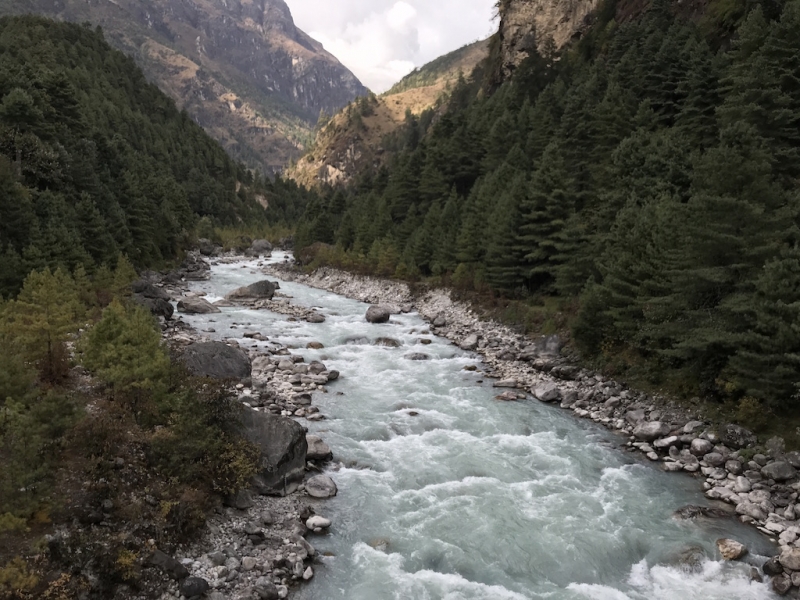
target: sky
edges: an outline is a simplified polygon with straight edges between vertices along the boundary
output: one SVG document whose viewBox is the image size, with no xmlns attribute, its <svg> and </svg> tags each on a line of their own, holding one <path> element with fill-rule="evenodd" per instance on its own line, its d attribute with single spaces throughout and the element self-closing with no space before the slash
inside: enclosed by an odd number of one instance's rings
<svg viewBox="0 0 800 600">
<path fill-rule="evenodd" d="M 486 38 L 496 30 L 497 25 L 493 18 L 495 0 L 285 0 L 291 9 L 296 25 L 317 40 L 346 66 L 368 87 L 377 94 L 385 91 L 415 68 L 476 40 Z"/>
</svg>

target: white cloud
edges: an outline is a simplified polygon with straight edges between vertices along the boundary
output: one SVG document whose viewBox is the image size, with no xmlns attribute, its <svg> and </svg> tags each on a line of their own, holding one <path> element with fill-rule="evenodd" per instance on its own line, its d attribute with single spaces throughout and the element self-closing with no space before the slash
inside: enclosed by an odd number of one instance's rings
<svg viewBox="0 0 800 600">
<path fill-rule="evenodd" d="M 323 45 L 375 92 L 385 91 L 410 71 L 440 56 L 478 39 L 484 38 L 496 30 L 496 23 L 492 21 L 494 0 L 286 0 L 292 11 L 296 24 Z"/>
</svg>

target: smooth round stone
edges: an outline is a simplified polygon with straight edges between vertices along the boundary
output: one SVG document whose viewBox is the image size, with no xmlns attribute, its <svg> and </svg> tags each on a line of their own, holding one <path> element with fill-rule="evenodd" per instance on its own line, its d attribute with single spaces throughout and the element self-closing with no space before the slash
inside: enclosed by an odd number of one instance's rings
<svg viewBox="0 0 800 600">
<path fill-rule="evenodd" d="M 312 497 L 322 499 L 332 497 L 336 495 L 338 491 L 336 484 L 331 478 L 326 475 L 318 475 L 311 478 L 305 484 L 307 493 Z"/>
</svg>

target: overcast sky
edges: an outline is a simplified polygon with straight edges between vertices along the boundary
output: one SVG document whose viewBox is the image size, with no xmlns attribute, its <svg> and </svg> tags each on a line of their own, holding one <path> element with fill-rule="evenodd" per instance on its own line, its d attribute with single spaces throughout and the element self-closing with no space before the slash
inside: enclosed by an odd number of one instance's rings
<svg viewBox="0 0 800 600">
<path fill-rule="evenodd" d="M 486 37 L 495 31 L 497 25 L 492 20 L 494 0 L 286 0 L 299 27 L 321 43 L 356 75 L 369 88 L 378 93 L 385 91 L 413 69 L 466 44 Z"/>
</svg>

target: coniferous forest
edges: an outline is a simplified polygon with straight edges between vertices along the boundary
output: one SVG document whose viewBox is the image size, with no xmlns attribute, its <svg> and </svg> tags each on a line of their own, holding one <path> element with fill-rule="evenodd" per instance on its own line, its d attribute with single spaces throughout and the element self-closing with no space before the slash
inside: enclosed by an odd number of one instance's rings
<svg viewBox="0 0 800 600">
<path fill-rule="evenodd" d="M 560 55 L 547 49 L 528 58 L 507 84 L 489 89 L 491 64 L 456 91 L 448 109 L 424 132 L 413 120 L 406 129 L 404 148 L 391 167 L 367 176 L 350 190 L 335 190 L 309 205 L 297 235 L 298 245 L 317 249 L 318 263 L 327 262 L 403 278 L 439 278 L 466 289 L 487 292 L 535 305 L 555 303 L 573 312 L 569 321 L 573 338 L 585 355 L 622 372 L 644 372 L 654 385 L 672 378 L 688 393 L 738 402 L 752 413 L 766 406 L 781 411 L 797 404 L 800 360 L 800 189 L 800 2 L 754 5 L 731 34 L 709 26 L 676 19 L 667 2 L 657 0 L 642 19 L 617 25 L 613 3 L 605 3 L 590 34 Z"/>
<path fill-rule="evenodd" d="M 200 218 L 219 226 L 264 223 L 267 216 L 255 199 L 260 193 L 269 199 L 271 222 L 297 218 L 293 211 L 301 211 L 306 195 L 291 182 L 266 180 L 232 161 L 223 149 L 169 99 L 147 80 L 132 59 L 108 46 L 99 30 L 72 24 L 58 23 L 37 17 L 0 18 L 0 196 L 0 295 L 16 294 L 30 270 L 63 267 L 72 272 L 80 264 L 91 274 L 99 265 L 115 266 L 118 255 L 125 255 L 137 268 L 156 266 L 188 246 Z"/>
</svg>

